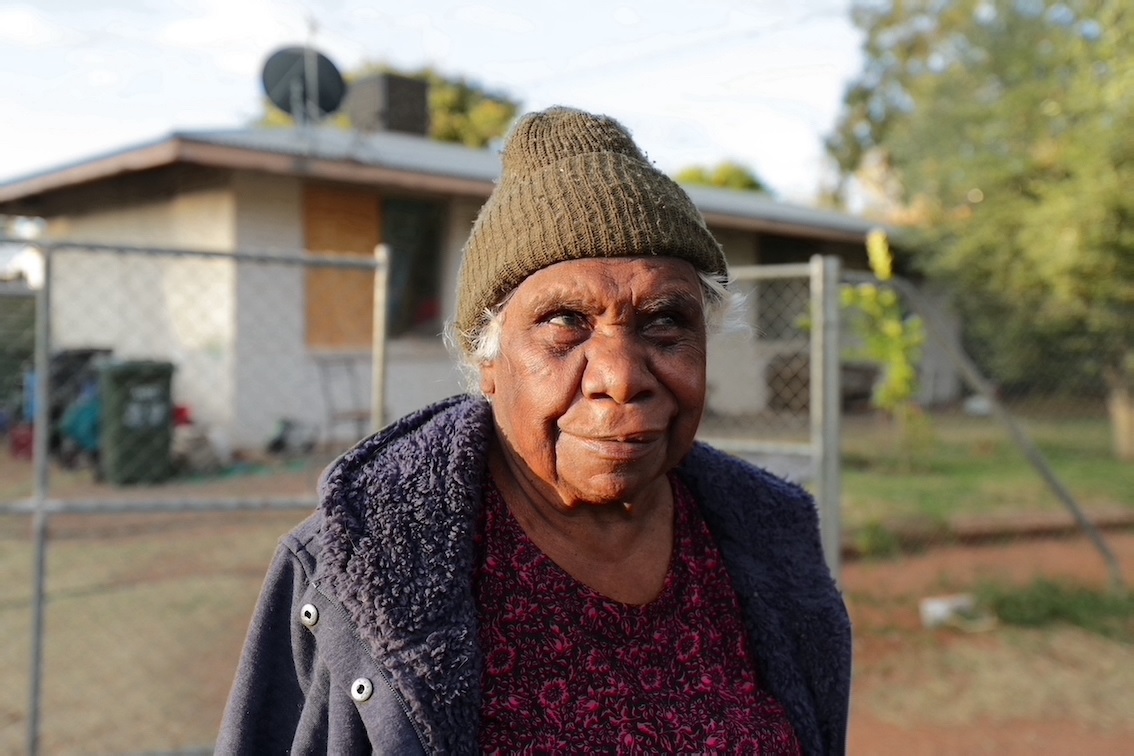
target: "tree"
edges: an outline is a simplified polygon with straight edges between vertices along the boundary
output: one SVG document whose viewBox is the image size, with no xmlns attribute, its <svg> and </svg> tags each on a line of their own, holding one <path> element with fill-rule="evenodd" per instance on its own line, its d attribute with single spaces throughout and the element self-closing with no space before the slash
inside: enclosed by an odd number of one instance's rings
<svg viewBox="0 0 1134 756">
<path fill-rule="evenodd" d="M 467 146 L 480 148 L 503 136 L 516 116 L 520 103 L 500 93 L 492 92 L 463 78 L 445 77 L 429 68 L 409 76 L 424 79 L 430 84 L 431 137 L 438 140 L 463 143 Z"/>
<path fill-rule="evenodd" d="M 446 77 L 430 67 L 414 72 L 399 72 L 384 64 L 366 63 L 345 76 L 348 83 L 376 74 L 390 73 L 426 81 L 429 85 L 430 136 L 439 141 L 462 143 L 469 147 L 482 148 L 504 135 L 518 112 L 519 102 L 501 93 L 491 91 L 462 77 Z M 265 112 L 258 124 L 265 127 L 291 126 L 293 122 L 291 117 L 265 99 Z M 352 127 L 349 116 L 339 111 L 330 117 L 326 123 L 339 128 L 348 129 Z"/>
<path fill-rule="evenodd" d="M 841 118 L 827 145 L 846 179 L 867 167 L 884 178 L 874 182 L 917 228 L 918 261 L 924 272 L 952 282 L 974 354 L 998 382 L 1024 384 L 1059 360 L 1059 370 L 1097 381 L 1108 392 L 1118 455 L 1134 460 L 1134 134 L 1129 127 L 1134 115 L 1134 10 L 1123 0 L 878 0 L 855 5 L 854 22 L 865 32 L 865 68 L 846 93 Z"/>
<path fill-rule="evenodd" d="M 703 186 L 769 193 L 768 187 L 750 169 L 735 162 L 725 161 L 712 168 L 707 168 L 703 166 L 692 166 L 679 171 L 675 178 L 676 182 L 680 184 L 694 186 Z"/>
</svg>

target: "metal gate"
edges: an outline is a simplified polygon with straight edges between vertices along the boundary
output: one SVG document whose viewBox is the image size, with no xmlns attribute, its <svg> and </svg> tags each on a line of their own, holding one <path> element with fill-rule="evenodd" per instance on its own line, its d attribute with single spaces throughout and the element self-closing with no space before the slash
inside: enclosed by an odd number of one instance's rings
<svg viewBox="0 0 1134 756">
<path fill-rule="evenodd" d="M 739 266 L 729 269 L 734 281 L 730 287 L 745 297 L 744 322 L 710 340 L 708 409 L 700 438 L 720 449 L 745 458 L 810 488 L 819 503 L 824 554 L 833 574 L 838 577 L 840 564 L 840 469 L 839 448 L 841 392 L 839 295 L 840 259 L 816 256 L 809 263 L 760 266 Z"/>
</svg>

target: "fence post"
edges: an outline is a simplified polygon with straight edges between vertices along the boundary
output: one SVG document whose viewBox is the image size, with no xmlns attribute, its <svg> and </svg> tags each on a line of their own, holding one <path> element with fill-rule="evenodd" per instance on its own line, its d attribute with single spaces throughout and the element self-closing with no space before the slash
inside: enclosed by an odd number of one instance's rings
<svg viewBox="0 0 1134 756">
<path fill-rule="evenodd" d="M 33 614 L 31 668 L 28 722 L 28 752 L 30 756 L 38 755 L 42 703 L 43 663 L 45 639 L 45 621 L 48 515 L 46 508 L 49 494 L 50 384 L 51 323 L 52 247 L 43 244 L 39 248 L 43 258 L 43 280 L 36 300 L 34 413 L 33 424 L 34 494 L 33 502 L 34 560 L 32 608 Z"/>
<path fill-rule="evenodd" d="M 841 496 L 840 423 L 841 417 L 840 322 L 840 260 L 836 257 L 825 257 L 817 255 L 810 259 L 812 333 L 810 369 L 810 401 L 811 441 L 813 450 L 822 543 L 826 562 L 836 580 L 841 580 Z"/>
<path fill-rule="evenodd" d="M 374 252 L 375 259 L 372 334 L 371 432 L 375 433 L 385 426 L 386 340 L 386 323 L 388 288 L 389 250 L 387 244 L 381 243 L 376 246 Z"/>
</svg>

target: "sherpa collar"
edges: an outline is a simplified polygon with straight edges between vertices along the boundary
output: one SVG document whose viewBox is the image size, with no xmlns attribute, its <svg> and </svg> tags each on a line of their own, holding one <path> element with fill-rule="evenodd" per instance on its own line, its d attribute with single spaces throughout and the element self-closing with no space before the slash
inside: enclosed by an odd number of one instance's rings
<svg viewBox="0 0 1134 756">
<path fill-rule="evenodd" d="M 488 403 L 468 397 L 456 397 L 408 416 L 359 444 L 336 463 L 324 479 L 321 495 L 324 520 L 320 582 L 343 602 L 364 641 L 389 674 L 431 752 L 476 754 L 480 711 L 480 658 L 473 578 L 476 566 L 475 544 L 492 423 Z"/>
</svg>

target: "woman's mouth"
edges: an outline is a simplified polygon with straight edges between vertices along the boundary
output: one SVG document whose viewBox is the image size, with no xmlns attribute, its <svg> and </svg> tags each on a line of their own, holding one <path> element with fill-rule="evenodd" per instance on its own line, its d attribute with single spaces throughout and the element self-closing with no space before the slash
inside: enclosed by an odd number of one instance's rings
<svg viewBox="0 0 1134 756">
<path fill-rule="evenodd" d="M 605 434 L 592 434 L 578 435 L 565 432 L 561 435 L 561 439 L 565 436 L 570 438 L 581 447 L 597 457 L 614 460 L 632 461 L 647 455 L 665 435 L 656 431 L 640 431 L 636 432 Z"/>
</svg>

